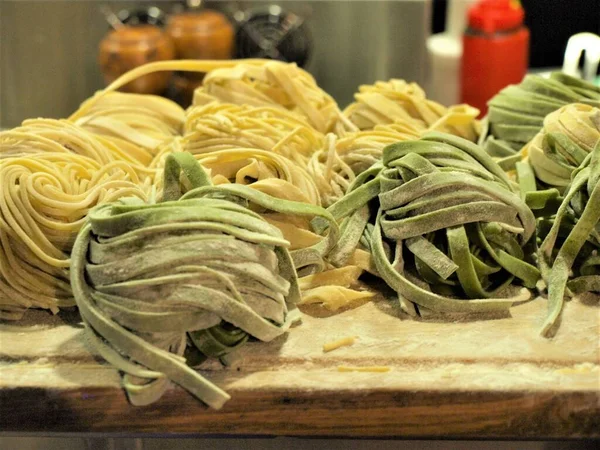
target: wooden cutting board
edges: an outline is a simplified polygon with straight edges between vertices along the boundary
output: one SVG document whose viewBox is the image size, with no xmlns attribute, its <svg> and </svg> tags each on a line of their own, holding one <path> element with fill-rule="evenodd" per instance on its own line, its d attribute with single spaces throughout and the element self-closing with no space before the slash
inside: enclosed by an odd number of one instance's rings
<svg viewBox="0 0 600 450">
<path fill-rule="evenodd" d="M 93 355 L 83 338 L 77 313 L 66 311 L 55 317 L 43 311 L 30 311 L 21 323 L 0 322 L 0 429 L 4 431 L 86 432 L 134 432 L 252 435 L 298 435 L 505 438 L 563 438 L 600 436 L 600 322 L 599 295 L 587 295 L 566 304 L 561 329 L 551 341 L 537 336 L 547 305 L 543 298 L 514 307 L 509 314 L 450 321 L 439 318 L 414 320 L 401 313 L 394 300 L 379 299 L 333 315 L 315 306 L 306 312 L 302 324 L 271 343 L 249 343 L 239 352 L 231 367 L 225 368 L 216 362 L 207 363 L 203 374 L 230 393 L 233 398 L 219 411 L 211 410 L 176 386 L 158 402 L 146 407 L 131 407 L 122 391 L 118 372 Z M 357 336 L 355 344 L 324 354 L 322 345 L 349 336 Z M 389 372 L 340 372 L 339 367 L 386 366 Z"/>
</svg>

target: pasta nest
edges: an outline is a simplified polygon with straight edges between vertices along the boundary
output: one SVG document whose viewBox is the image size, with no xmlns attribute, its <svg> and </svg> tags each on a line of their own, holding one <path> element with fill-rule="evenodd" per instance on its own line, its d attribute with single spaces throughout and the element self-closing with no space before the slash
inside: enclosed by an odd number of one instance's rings
<svg viewBox="0 0 600 450">
<path fill-rule="evenodd" d="M 549 114 L 544 118 L 542 130 L 523 149 L 521 153 L 529 162 L 534 171 L 536 178 L 548 187 L 556 187 L 560 191 L 564 191 L 571 181 L 572 174 L 592 151 L 596 144 L 600 139 L 600 109 L 584 104 L 569 104 Z"/>
<path fill-rule="evenodd" d="M 521 158 L 519 152 L 523 146 L 534 138 L 545 124 L 544 118 L 567 104 L 579 102 L 600 108 L 600 88 L 583 80 L 569 76 L 561 72 L 555 72 L 547 79 L 537 75 L 527 75 L 520 84 L 509 86 L 503 89 L 489 101 L 489 110 L 483 132 L 479 142 L 491 156 L 497 159 L 499 164 L 506 170 L 511 170 Z"/>
<path fill-rule="evenodd" d="M 243 62 L 231 67 L 217 68 L 207 73 L 201 86 L 194 92 L 193 105 L 203 105 L 216 100 L 225 103 L 258 107 L 273 107 L 290 111 L 302 116 L 316 130 L 322 133 L 332 131 L 338 122 L 342 120 L 341 113 L 337 104 L 333 98 L 319 87 L 312 75 L 300 68 L 296 64 L 273 61 L 265 61 L 259 64 L 248 64 Z"/>
<path fill-rule="evenodd" d="M 158 399 L 173 380 L 212 407 L 220 408 L 229 396 L 187 365 L 191 355 L 183 356 L 189 335 L 191 349 L 207 357 L 221 357 L 244 343 L 249 335 L 266 342 L 286 332 L 291 322 L 299 317 L 295 306 L 300 298 L 296 269 L 298 252 L 289 252 L 289 244 L 277 229 L 248 207 L 252 205 L 279 212 L 326 218 L 333 228 L 328 244 L 321 248 L 326 253 L 337 239 L 336 224 L 322 208 L 274 198 L 246 186 L 233 185 L 213 186 L 208 175 L 188 152 L 170 154 L 165 161 L 163 202 L 152 205 L 129 199 L 97 208 L 92 211 L 74 246 L 71 279 L 76 300 L 90 339 L 102 356 L 125 373 L 124 386 L 133 404 L 148 404 Z M 191 188 L 183 196 L 184 184 Z"/>
<path fill-rule="evenodd" d="M 324 144 L 324 135 L 309 125 L 303 117 L 291 112 L 270 106 L 258 107 L 212 102 L 202 106 L 193 106 L 187 111 L 184 132 L 185 136 L 183 146 L 184 150 L 196 154 L 232 148 L 255 148 L 280 154 L 304 167 L 307 161 L 314 152 L 322 148 Z"/>
<path fill-rule="evenodd" d="M 83 127 L 64 119 L 49 119 L 40 118 L 25 120 L 21 126 L 8 130 L 0 132 L 0 160 L 7 157 L 26 156 L 44 153 L 57 153 L 79 155 L 93 160 L 101 164 L 107 164 L 117 161 L 125 162 L 137 173 L 141 186 L 148 191 L 154 178 L 154 170 L 146 166 L 152 161 L 152 155 L 146 151 L 136 152 L 121 143 L 90 132 Z"/>
<path fill-rule="evenodd" d="M 359 243 L 371 252 L 379 276 L 398 293 L 401 306 L 408 314 L 447 313 L 467 313 L 506 310 L 516 301 L 530 298 L 526 288 L 512 297 L 511 289 L 505 289 L 515 281 L 527 288 L 533 288 L 541 275 L 532 262 L 534 248 L 531 244 L 535 229 L 535 217 L 524 201 L 516 193 L 506 174 L 480 147 L 464 139 L 432 131 L 418 140 L 399 142 L 384 148 L 382 164 L 373 166 L 357 178 L 346 195 L 328 210 L 341 223 L 342 236 L 330 259 L 338 259 L 337 265 L 344 263 L 345 258 L 339 258 L 340 254 L 348 255 Z"/>
<path fill-rule="evenodd" d="M 420 141 L 400 142 L 385 149 L 383 162 L 385 167 L 381 174 L 380 210 L 373 238 L 373 247 L 378 268 L 388 283 L 405 299 L 423 308 L 443 312 L 495 309 L 507 308 L 516 300 L 497 298 L 504 288 L 517 279 L 526 287 L 533 288 L 539 278 L 539 272 L 532 263 L 532 250 L 526 246 L 535 233 L 535 217 L 522 199 L 516 194 L 503 171 L 477 146 L 465 140 L 439 134 L 427 134 Z M 381 238 L 394 242 L 390 259 L 382 251 Z M 468 298 L 464 303 L 455 298 Z"/>
<path fill-rule="evenodd" d="M 74 123 L 90 132 L 103 137 L 134 158 L 141 164 L 148 165 L 163 142 L 181 134 L 185 118 L 185 111 L 174 102 L 159 96 L 116 92 L 110 92 L 98 98 L 82 116 L 75 119 Z"/>
<path fill-rule="evenodd" d="M 388 81 L 379 81 L 372 85 L 361 85 L 355 96 L 355 102 L 346 107 L 342 114 L 359 130 L 367 130 L 372 129 L 381 124 L 389 124 L 401 122 L 413 123 L 417 121 L 421 128 L 453 134 L 472 141 L 477 139 L 481 130 L 477 118 L 479 111 L 475 108 L 465 105 L 457 105 L 447 108 L 438 103 L 426 98 L 425 92 L 415 83 L 411 83 L 398 79 L 392 79 Z M 338 131 L 339 136 L 345 134 L 341 122 Z"/>
<path fill-rule="evenodd" d="M 72 305 L 73 301 L 68 281 L 69 255 L 76 234 L 83 224 L 88 211 L 98 204 L 112 201 L 123 196 L 134 196 L 146 200 L 147 196 L 141 187 L 138 175 L 128 163 L 120 161 L 99 162 L 89 157 L 66 152 L 43 152 L 19 157 L 7 157 L 0 160 L 0 177 L 3 187 L 0 196 L 0 299 L 0 317 L 15 319 L 20 317 L 28 307 L 45 308 L 57 312 L 59 307 Z"/>
</svg>

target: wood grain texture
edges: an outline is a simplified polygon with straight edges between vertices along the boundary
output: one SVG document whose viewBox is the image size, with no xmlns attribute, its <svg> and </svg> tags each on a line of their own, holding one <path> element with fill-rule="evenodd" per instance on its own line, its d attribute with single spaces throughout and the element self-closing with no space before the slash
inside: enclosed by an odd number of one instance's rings
<svg viewBox="0 0 600 450">
<path fill-rule="evenodd" d="M 177 386 L 170 390 L 158 403 L 145 407 L 133 407 L 128 403 L 116 371 L 96 358 L 87 347 L 75 311 L 53 316 L 41 311 L 31 311 L 22 323 L 0 323 L 0 428 L 5 431 L 41 431 L 136 432 L 252 435 L 315 435 L 377 437 L 562 438 L 600 437 L 600 374 L 598 296 L 590 296 L 567 303 L 561 329 L 553 341 L 538 337 L 537 330 L 543 316 L 546 300 L 540 299 L 512 308 L 510 316 L 481 317 L 477 320 L 448 322 L 437 318 L 417 321 L 404 317 L 392 301 L 382 299 L 330 316 L 314 307 L 290 334 L 270 343 L 249 343 L 227 369 L 214 362 L 206 364 L 203 374 L 232 394 L 232 400 L 220 411 L 210 410 Z M 337 366 L 386 365 L 392 370 L 384 373 L 337 372 Z M 359 336 L 354 345 L 323 353 L 322 344 L 350 335 Z"/>
</svg>

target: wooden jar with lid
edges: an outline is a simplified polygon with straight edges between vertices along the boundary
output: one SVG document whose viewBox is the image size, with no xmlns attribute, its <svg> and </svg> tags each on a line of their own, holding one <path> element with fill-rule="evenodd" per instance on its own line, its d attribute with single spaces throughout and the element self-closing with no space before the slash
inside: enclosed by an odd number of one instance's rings
<svg viewBox="0 0 600 450">
<path fill-rule="evenodd" d="M 154 25 L 138 25 L 130 26 L 126 25 L 110 31 L 100 43 L 99 56 L 99 63 L 106 83 L 109 84 L 121 75 L 130 70 L 147 63 L 156 61 L 171 60 L 175 58 L 175 47 L 169 36 L 160 28 Z M 120 91 L 144 94 L 162 94 L 168 86 L 171 76 L 171 72 L 157 72 L 139 78 L 120 88 Z"/>
<path fill-rule="evenodd" d="M 198 11 L 192 10 L 170 16 L 166 28 L 166 32 L 173 42 L 177 59 L 232 59 L 234 50 L 234 30 L 233 26 L 226 16 L 219 12 L 212 10 L 204 10 Z M 201 84 L 204 74 L 182 72 L 175 75 L 174 84 L 180 95 L 182 104 L 189 104 L 195 88 Z"/>
</svg>

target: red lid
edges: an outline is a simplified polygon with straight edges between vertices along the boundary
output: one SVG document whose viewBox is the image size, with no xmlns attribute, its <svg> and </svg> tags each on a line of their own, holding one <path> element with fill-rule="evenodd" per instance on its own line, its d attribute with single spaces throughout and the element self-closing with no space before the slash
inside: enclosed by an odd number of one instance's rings
<svg viewBox="0 0 600 450">
<path fill-rule="evenodd" d="M 523 24 L 524 15 L 524 11 L 518 0 L 481 0 L 470 8 L 468 12 L 468 23 L 469 27 L 489 33 L 516 28 Z"/>
</svg>

